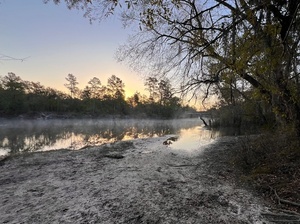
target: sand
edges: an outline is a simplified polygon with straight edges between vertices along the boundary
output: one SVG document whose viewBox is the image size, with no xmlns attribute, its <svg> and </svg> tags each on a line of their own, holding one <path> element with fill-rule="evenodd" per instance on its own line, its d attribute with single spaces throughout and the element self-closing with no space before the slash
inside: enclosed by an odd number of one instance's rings
<svg viewBox="0 0 300 224">
<path fill-rule="evenodd" d="M 179 149 L 175 150 L 162 143 L 170 136 L 141 139 L 110 144 L 99 147 L 92 147 L 77 151 L 62 150 L 45 152 L 28 153 L 8 157 L 0 162 L 0 223 L 124 223 L 154 223 L 169 224 L 210 223 L 268 223 L 261 214 L 269 209 L 262 200 L 247 190 L 238 186 L 232 177 L 232 171 L 222 159 L 220 155 L 230 149 L 237 141 L 235 137 L 224 137 L 196 150 L 188 151 Z"/>
</svg>

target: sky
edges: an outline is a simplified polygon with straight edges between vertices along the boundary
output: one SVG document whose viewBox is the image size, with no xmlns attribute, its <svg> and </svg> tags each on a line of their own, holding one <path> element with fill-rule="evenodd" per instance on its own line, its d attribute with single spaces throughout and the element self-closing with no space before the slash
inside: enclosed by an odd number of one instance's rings
<svg viewBox="0 0 300 224">
<path fill-rule="evenodd" d="M 6 76 L 10 71 L 27 81 L 39 82 L 46 87 L 51 87 L 66 92 L 68 91 L 64 85 L 67 81 L 65 79 L 69 73 L 74 75 L 79 83 L 79 88 L 83 89 L 93 77 L 98 77 L 101 81 L 103 85 L 107 85 L 107 80 L 110 76 L 115 75 L 121 79 L 125 84 L 126 96 L 130 96 L 136 91 L 144 93 L 144 82 L 143 77 L 130 69 L 128 65 L 117 62 L 115 55 L 118 47 L 126 42 L 131 30 L 123 28 L 121 21 L 115 16 L 110 17 L 104 21 L 91 24 L 88 19 L 83 17 L 84 12 L 76 9 L 69 10 L 63 1 L 60 5 L 55 5 L 52 1 L 44 5 L 43 0 L 0 0 L 0 56 L 6 55 L 14 58 L 23 59 L 23 61 L 17 60 L 0 60 L 0 76 Z"/>
</svg>

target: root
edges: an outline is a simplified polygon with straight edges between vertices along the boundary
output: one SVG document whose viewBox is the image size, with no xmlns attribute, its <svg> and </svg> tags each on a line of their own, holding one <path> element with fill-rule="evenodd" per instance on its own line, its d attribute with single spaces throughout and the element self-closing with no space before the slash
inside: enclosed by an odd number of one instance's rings
<svg viewBox="0 0 300 224">
<path fill-rule="evenodd" d="M 279 204 L 282 204 L 280 203 L 294 206 L 300 207 L 300 204 L 296 202 L 291 201 L 283 199 L 281 199 L 278 195 L 276 190 L 271 187 L 270 187 L 273 191 L 277 199 Z"/>
<path fill-rule="evenodd" d="M 299 223 L 300 220 L 268 220 L 271 222 L 276 223 L 274 222 L 287 223 Z"/>
<path fill-rule="evenodd" d="M 283 212 L 285 215 L 285 213 L 288 214 L 292 214 L 300 217 L 300 213 L 299 213 L 295 211 L 288 210 L 284 209 L 273 209 L 279 211 L 279 212 Z"/>
<path fill-rule="evenodd" d="M 283 209 L 275 209 L 275 211 L 273 212 L 262 212 L 261 215 L 266 216 L 270 218 L 272 218 L 272 220 L 267 220 L 270 221 L 273 223 L 300 223 L 300 213 L 294 211 Z M 269 186 L 272 191 L 273 191 L 275 196 L 278 201 L 278 204 L 283 204 L 295 206 L 300 207 L 300 204 L 295 202 L 283 199 L 279 197 L 276 190 Z"/>
<path fill-rule="evenodd" d="M 295 214 L 278 213 L 269 212 L 262 212 L 261 215 L 267 216 L 282 217 L 297 218 L 299 220 L 300 220 L 300 216 Z"/>
<path fill-rule="evenodd" d="M 292 223 L 299 223 L 300 221 L 300 216 L 298 213 L 297 215 L 295 214 L 280 213 L 266 212 L 262 212 L 261 215 L 269 217 L 271 217 L 274 219 L 268 221 L 274 222 Z"/>
</svg>

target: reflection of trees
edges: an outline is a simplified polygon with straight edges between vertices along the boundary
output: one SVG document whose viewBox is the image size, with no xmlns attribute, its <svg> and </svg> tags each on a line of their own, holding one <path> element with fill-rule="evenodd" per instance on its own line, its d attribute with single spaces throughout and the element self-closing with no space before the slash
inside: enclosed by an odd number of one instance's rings
<svg viewBox="0 0 300 224">
<path fill-rule="evenodd" d="M 66 139 L 70 133 L 60 129 L 56 129 L 55 127 L 48 126 L 50 127 L 42 126 L 35 126 L 29 123 L 25 122 L 25 123 L 22 122 L 17 126 L 14 124 L 11 126 L 3 128 L 0 128 L 0 148 L 7 148 L 11 150 L 11 153 L 14 153 L 28 151 L 36 151 L 41 149 L 47 146 L 51 146 L 55 144 L 58 139 Z"/>
<path fill-rule="evenodd" d="M 33 121 L 27 121 L 9 122 L 4 126 L 0 126 L 0 148 L 6 148 L 11 150 L 11 153 L 15 153 L 25 151 L 36 151 L 41 150 L 46 147 L 50 148 L 53 147 L 61 148 L 66 146 L 60 146 L 59 144 L 64 141 L 68 141 L 71 148 L 79 148 L 86 145 L 100 145 L 105 143 L 131 139 L 152 137 L 178 133 L 181 128 L 195 126 L 195 121 L 191 122 L 179 122 L 151 120 L 69 120 L 62 121 L 56 120 L 45 121 L 43 120 L 35 120 Z"/>
</svg>

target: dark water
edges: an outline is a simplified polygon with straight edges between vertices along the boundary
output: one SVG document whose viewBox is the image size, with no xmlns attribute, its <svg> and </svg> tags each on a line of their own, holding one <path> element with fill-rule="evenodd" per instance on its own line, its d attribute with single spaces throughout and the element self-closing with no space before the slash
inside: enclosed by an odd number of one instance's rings
<svg viewBox="0 0 300 224">
<path fill-rule="evenodd" d="M 11 153 L 53 150 L 65 148 L 77 150 L 87 146 L 99 145 L 113 142 L 140 138 L 157 137 L 173 134 L 182 136 L 171 147 L 182 147 L 182 144 L 190 144 L 194 141 L 198 145 L 215 137 L 217 134 L 202 128 L 203 125 L 201 120 L 197 119 L 161 120 L 156 120 L 112 119 L 108 120 L 90 119 L 83 119 L 81 120 L 4 120 L 0 121 L 0 155 Z"/>
</svg>

